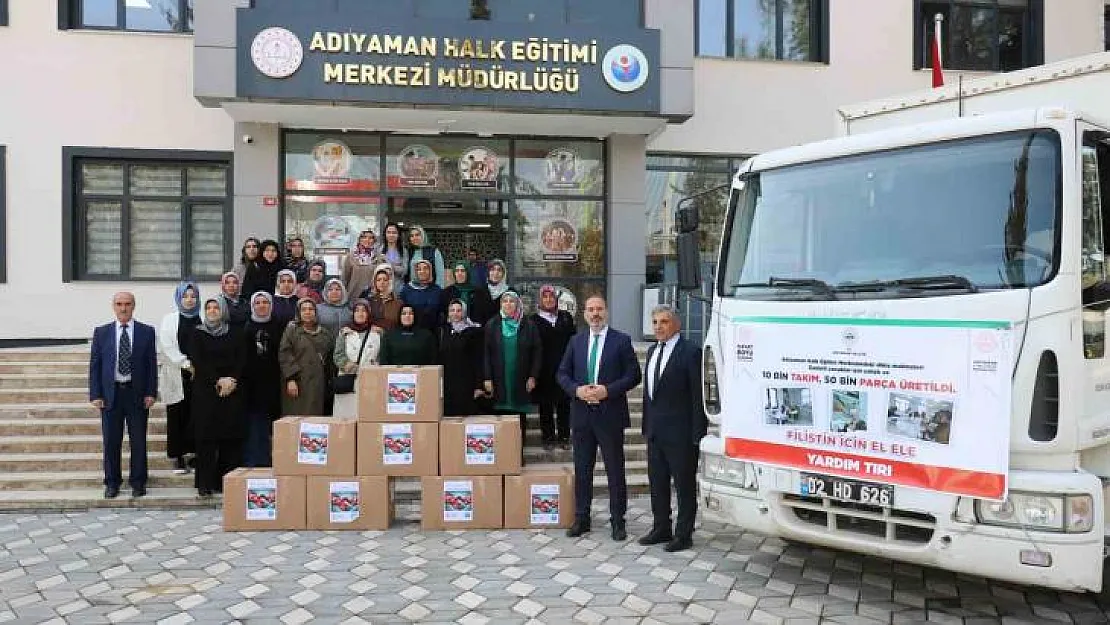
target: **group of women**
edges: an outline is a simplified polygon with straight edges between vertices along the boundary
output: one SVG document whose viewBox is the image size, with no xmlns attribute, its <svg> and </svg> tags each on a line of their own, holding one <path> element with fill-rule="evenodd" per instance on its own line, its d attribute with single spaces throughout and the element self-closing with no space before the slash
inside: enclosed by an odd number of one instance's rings
<svg viewBox="0 0 1110 625">
<path fill-rule="evenodd" d="M 378 246 L 374 231 L 362 231 L 357 244 L 343 262 L 340 276 L 328 280 L 324 262 L 305 258 L 303 241 L 290 239 L 284 256 L 276 240 L 246 239 L 240 263 L 222 276 L 220 293 L 205 298 L 195 282 L 183 281 L 174 292 L 174 310 L 165 316 L 159 328 L 161 396 L 167 407 L 167 452 L 179 474 L 195 469 L 194 484 L 202 498 L 222 491 L 222 475 L 238 466 L 270 466 L 271 422 L 285 415 L 355 416 L 357 409 L 353 381 L 362 365 L 444 365 L 444 415 L 517 414 L 526 432 L 526 415 L 538 404 L 543 445 L 550 451 L 556 444 L 569 449 L 569 400 L 555 382 L 555 372 L 576 325 L 570 314 L 558 308 L 558 291 L 550 285 L 542 287 L 535 314 L 526 315 L 521 297 L 507 285 L 505 264 L 499 260 L 489 261 L 484 283 L 471 282 L 469 263 L 459 262 L 448 268 L 422 228 L 410 228 L 408 245 L 401 244 L 401 227 L 391 223 L 383 230 L 384 245 Z"/>
</svg>

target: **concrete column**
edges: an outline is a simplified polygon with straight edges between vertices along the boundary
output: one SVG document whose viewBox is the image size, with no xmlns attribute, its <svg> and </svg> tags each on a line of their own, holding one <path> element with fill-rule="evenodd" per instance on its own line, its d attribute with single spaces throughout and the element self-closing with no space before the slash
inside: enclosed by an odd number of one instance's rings
<svg viewBox="0 0 1110 625">
<path fill-rule="evenodd" d="M 641 289 L 646 277 L 645 236 L 646 228 L 645 210 L 646 152 L 647 138 L 639 135 L 614 135 L 609 138 L 607 158 L 610 174 L 608 193 L 607 251 L 608 259 L 608 298 L 610 310 L 610 323 L 614 328 L 633 334 L 634 339 L 639 337 L 641 325 L 640 317 Z"/>
<path fill-rule="evenodd" d="M 247 236 L 255 236 L 261 239 L 277 237 L 280 231 L 279 216 L 280 209 L 276 206 L 264 206 L 264 197 L 278 197 L 279 191 L 280 128 L 275 124 L 235 123 L 234 174 L 234 205 L 233 238 L 235 249 L 234 257 L 238 258 L 239 245 Z M 244 137 L 250 137 L 250 143 L 245 142 Z"/>
</svg>

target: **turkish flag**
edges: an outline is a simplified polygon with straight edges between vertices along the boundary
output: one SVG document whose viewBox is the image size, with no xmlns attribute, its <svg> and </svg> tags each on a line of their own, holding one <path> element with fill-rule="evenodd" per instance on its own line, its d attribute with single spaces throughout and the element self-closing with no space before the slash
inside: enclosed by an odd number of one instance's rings
<svg viewBox="0 0 1110 625">
<path fill-rule="evenodd" d="M 944 80 L 942 67 L 941 48 L 941 37 L 940 24 L 939 20 L 935 23 L 931 47 L 932 79 L 932 88 L 940 87 L 944 85 Z"/>
</svg>

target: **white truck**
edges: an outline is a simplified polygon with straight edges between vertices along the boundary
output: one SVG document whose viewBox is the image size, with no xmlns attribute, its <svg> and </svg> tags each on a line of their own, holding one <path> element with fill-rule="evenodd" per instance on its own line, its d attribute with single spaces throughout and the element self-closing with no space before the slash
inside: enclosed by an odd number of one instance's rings
<svg viewBox="0 0 1110 625">
<path fill-rule="evenodd" d="M 707 413 L 714 428 L 701 442 L 698 484 L 702 517 L 772 536 L 1020 583 L 1073 591 L 1104 591 L 1110 473 L 1110 357 L 1106 349 L 1110 280 L 1110 52 L 962 83 L 902 97 L 841 108 L 838 138 L 757 155 L 742 165 L 732 181 L 703 353 Z M 697 211 L 683 207 L 678 213 L 680 272 L 684 289 L 696 287 Z"/>
</svg>

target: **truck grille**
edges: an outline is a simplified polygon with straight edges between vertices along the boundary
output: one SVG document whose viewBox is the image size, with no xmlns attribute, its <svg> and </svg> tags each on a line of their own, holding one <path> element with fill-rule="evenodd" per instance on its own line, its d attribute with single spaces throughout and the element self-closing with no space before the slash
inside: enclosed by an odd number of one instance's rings
<svg viewBox="0 0 1110 625">
<path fill-rule="evenodd" d="M 879 539 L 889 543 L 899 543 L 909 545 L 920 545 L 929 543 L 935 533 L 935 517 L 928 514 L 885 508 L 825 498 L 782 494 L 781 504 L 790 510 L 799 522 L 827 528 L 830 532 L 855 534 Z"/>
</svg>

